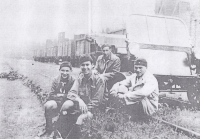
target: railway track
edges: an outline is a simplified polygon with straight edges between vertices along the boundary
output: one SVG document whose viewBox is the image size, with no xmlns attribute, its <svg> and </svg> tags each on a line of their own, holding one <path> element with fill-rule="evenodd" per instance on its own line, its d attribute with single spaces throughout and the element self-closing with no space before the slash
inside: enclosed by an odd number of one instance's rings
<svg viewBox="0 0 200 139">
<path fill-rule="evenodd" d="M 168 107 L 175 108 L 180 108 L 181 110 L 185 109 L 192 110 L 196 110 L 200 108 L 195 107 L 188 101 L 186 101 L 178 99 L 168 97 L 164 94 L 162 94 L 159 98 L 159 103 L 164 103 L 168 105 Z M 200 139 L 200 133 L 194 131 L 190 129 L 188 129 L 186 128 L 175 124 L 159 118 L 152 117 L 153 120 L 158 121 L 158 122 L 166 125 L 171 127 L 172 128 L 177 132 L 179 133 L 181 132 L 190 137 L 194 137 L 198 139 Z"/>
<path fill-rule="evenodd" d="M 198 133 L 189 129 L 185 128 L 175 124 L 169 122 L 161 119 L 155 118 L 153 116 L 153 120 L 155 120 L 159 122 L 167 125 L 173 128 L 175 131 L 180 133 L 181 132 L 190 137 L 194 137 L 198 139 L 200 139 L 200 133 Z"/>
</svg>

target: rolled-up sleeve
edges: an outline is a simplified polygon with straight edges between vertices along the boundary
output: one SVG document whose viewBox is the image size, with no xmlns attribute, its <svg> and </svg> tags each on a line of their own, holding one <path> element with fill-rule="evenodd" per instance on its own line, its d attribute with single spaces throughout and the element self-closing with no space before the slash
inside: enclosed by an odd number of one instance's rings
<svg viewBox="0 0 200 139">
<path fill-rule="evenodd" d="M 78 93 L 79 83 L 78 79 L 76 79 L 72 87 L 67 96 L 67 98 L 74 101 L 79 101 L 77 100 L 81 98 L 79 96 Z"/>
</svg>

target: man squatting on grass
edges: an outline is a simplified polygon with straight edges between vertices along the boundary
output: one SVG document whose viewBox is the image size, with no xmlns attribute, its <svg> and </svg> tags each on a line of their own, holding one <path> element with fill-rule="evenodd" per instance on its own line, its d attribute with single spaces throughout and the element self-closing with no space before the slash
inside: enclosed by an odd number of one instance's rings
<svg viewBox="0 0 200 139">
<path fill-rule="evenodd" d="M 56 116 L 60 110 L 61 107 L 67 98 L 68 91 L 70 90 L 74 82 L 74 78 L 71 76 L 72 68 L 71 63 L 67 62 L 60 64 L 60 70 L 59 68 L 60 74 L 60 75 L 53 80 L 51 91 L 48 98 L 47 102 L 44 105 L 45 111 L 45 115 L 46 123 L 45 132 L 39 136 L 43 137 L 47 137 L 51 135 L 50 134 L 54 131 L 53 130 L 52 118 Z"/>
<path fill-rule="evenodd" d="M 93 60 L 90 56 L 86 55 L 85 55 L 80 58 L 80 64 L 81 72 L 78 77 L 75 81 L 72 87 L 67 96 L 69 100 L 68 100 L 64 103 L 62 108 L 63 114 L 73 107 L 80 110 L 82 112 L 81 113 L 76 122 L 76 123 L 73 128 L 68 137 L 74 139 L 80 138 L 81 134 L 80 133 L 80 125 L 84 124 L 83 123 L 83 120 L 87 118 L 92 118 L 93 116 L 92 112 L 94 108 L 99 106 L 103 99 L 104 91 L 105 84 L 103 79 L 101 78 L 99 74 L 93 71 L 92 72 L 93 66 Z"/>
<path fill-rule="evenodd" d="M 125 106 L 126 109 L 133 119 L 136 119 L 146 116 L 152 115 L 158 108 L 158 102 L 159 92 L 157 79 L 147 70 L 147 61 L 144 59 L 140 58 L 135 61 L 135 73 L 128 78 L 122 81 L 115 84 L 112 88 L 110 92 L 111 92 L 112 100 L 116 103 L 122 102 Z"/>
</svg>

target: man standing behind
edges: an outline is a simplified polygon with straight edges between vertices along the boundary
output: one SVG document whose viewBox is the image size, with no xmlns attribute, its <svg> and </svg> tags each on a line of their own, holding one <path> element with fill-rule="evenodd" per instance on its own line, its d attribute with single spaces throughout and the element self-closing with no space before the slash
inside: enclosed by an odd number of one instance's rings
<svg viewBox="0 0 200 139">
<path fill-rule="evenodd" d="M 118 57 L 114 54 L 113 54 L 111 50 L 111 46 L 109 45 L 103 45 L 102 47 L 103 55 L 100 55 L 97 60 L 96 62 L 95 69 L 99 72 L 106 82 L 107 83 L 107 87 L 108 91 L 112 86 L 112 82 L 111 84 L 110 80 L 113 79 L 116 73 L 119 72 L 121 67 L 119 66 L 121 65 L 119 57 Z"/>
<path fill-rule="evenodd" d="M 123 103 L 124 103 L 126 109 L 131 116 L 135 116 L 138 118 L 145 116 L 152 115 L 158 108 L 158 102 L 159 92 L 157 79 L 147 70 L 147 61 L 144 59 L 140 58 L 135 61 L 134 67 L 135 65 L 135 73 L 128 78 L 122 81 L 115 84 L 111 90 L 111 95 L 114 96 L 114 100 L 119 100 Z"/>
<path fill-rule="evenodd" d="M 60 75 L 54 79 L 53 83 L 52 84 L 51 93 L 50 91 L 49 97 L 47 101 L 44 105 L 45 111 L 45 115 L 46 123 L 45 132 L 40 135 L 42 137 L 46 137 L 50 136 L 50 135 L 53 131 L 53 129 L 52 118 L 56 116 L 60 110 L 61 107 L 65 100 L 66 100 L 68 92 L 71 88 L 74 82 L 74 78 L 70 75 L 72 71 L 72 68 L 71 63 L 67 62 L 60 64 L 60 70 L 59 68 L 60 74 Z"/>
<path fill-rule="evenodd" d="M 80 134 L 80 125 L 82 125 L 85 118 L 92 118 L 93 114 L 92 115 L 93 111 L 94 108 L 99 106 L 103 99 L 104 89 L 105 85 L 104 80 L 100 77 L 98 73 L 92 71 L 93 67 L 93 60 L 89 55 L 85 55 L 80 58 L 80 64 L 81 72 L 79 75 L 78 79 L 76 79 L 68 95 L 68 100 L 63 105 L 62 110 L 61 108 L 62 113 L 66 113 L 70 109 L 80 110 L 80 115 L 77 120 L 72 130 L 68 136 L 68 138 L 73 139 L 79 139 L 81 135 Z"/>
</svg>

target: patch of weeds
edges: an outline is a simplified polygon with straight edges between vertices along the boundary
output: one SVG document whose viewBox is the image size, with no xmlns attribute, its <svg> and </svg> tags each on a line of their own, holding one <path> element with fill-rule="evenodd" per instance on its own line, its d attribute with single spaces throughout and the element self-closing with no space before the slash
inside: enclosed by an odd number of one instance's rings
<svg viewBox="0 0 200 139">
<path fill-rule="evenodd" d="M 152 120 L 151 119 L 147 122 L 141 121 L 132 122 L 129 117 L 124 113 L 120 111 L 116 110 L 116 111 L 112 113 L 108 113 L 99 111 L 96 111 L 94 115 L 95 115 L 92 121 L 86 120 L 83 128 L 83 132 L 87 132 L 88 133 L 92 136 L 96 135 L 94 139 L 125 139 L 178 139 L 190 139 L 193 137 L 189 137 L 179 132 L 179 133 L 175 131 L 170 127 L 166 125 L 162 124 L 158 121 Z M 179 109 L 174 109 L 167 107 L 163 107 L 163 108 L 158 110 L 158 112 L 154 115 L 155 117 L 164 119 L 169 121 L 175 118 L 182 111 Z"/>
</svg>

